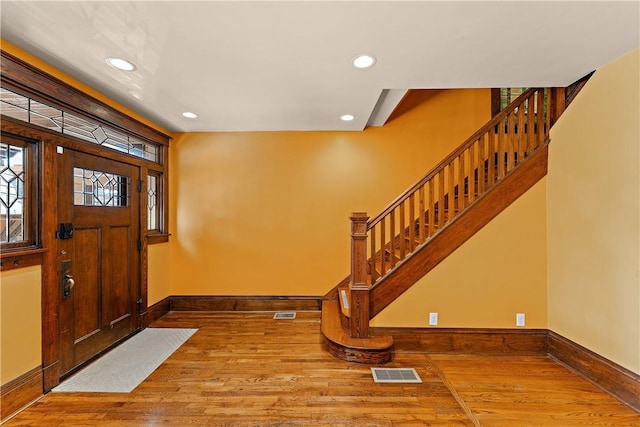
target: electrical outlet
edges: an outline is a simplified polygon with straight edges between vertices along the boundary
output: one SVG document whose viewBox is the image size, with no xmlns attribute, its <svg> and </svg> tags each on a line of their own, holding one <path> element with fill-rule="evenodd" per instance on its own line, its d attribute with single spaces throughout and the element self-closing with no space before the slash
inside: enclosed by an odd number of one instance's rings
<svg viewBox="0 0 640 427">
<path fill-rule="evenodd" d="M 429 312 L 429 325 L 434 326 L 438 324 L 438 313 L 431 312 L 430 314 Z"/>
<path fill-rule="evenodd" d="M 516 316 L 516 326 L 523 327 L 521 326 L 525 326 L 525 314 L 523 313 L 517 313 Z"/>
</svg>

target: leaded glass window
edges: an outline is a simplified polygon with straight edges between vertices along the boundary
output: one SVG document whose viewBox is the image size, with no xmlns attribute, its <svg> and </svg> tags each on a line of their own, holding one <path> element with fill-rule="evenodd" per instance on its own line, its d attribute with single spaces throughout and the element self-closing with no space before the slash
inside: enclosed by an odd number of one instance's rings
<svg viewBox="0 0 640 427">
<path fill-rule="evenodd" d="M 35 141 L 30 141 L 17 136 L 2 133 L 2 138 L 0 142 L 0 244 L 3 249 L 11 249 L 35 246 L 38 238 L 37 233 L 37 173 L 36 163 L 37 153 L 37 145 Z"/>
<path fill-rule="evenodd" d="M 10 144 L 0 143 L 0 199 L 1 203 L 0 222 L 0 241 L 4 243 L 11 243 L 20 242 L 25 240 L 25 186 L 26 177 L 25 172 L 26 156 L 26 151 L 24 147 L 15 146 Z"/>
<path fill-rule="evenodd" d="M 159 226 L 159 222 L 158 217 L 159 213 L 158 204 L 158 197 L 159 193 L 158 188 L 158 176 L 150 174 L 147 178 L 148 212 L 148 230 L 158 230 Z"/>
<path fill-rule="evenodd" d="M 128 177 L 100 171 L 78 168 L 74 168 L 74 205 L 79 206 L 122 207 L 129 206 L 130 192 L 130 180 Z"/>
<path fill-rule="evenodd" d="M 0 113 L 30 123 L 58 132 L 76 137 L 92 143 L 104 146 L 132 156 L 149 160 L 158 163 L 160 159 L 160 147 L 156 144 L 149 143 L 125 134 L 116 130 L 72 113 L 42 103 L 4 88 L 0 88 Z"/>
</svg>

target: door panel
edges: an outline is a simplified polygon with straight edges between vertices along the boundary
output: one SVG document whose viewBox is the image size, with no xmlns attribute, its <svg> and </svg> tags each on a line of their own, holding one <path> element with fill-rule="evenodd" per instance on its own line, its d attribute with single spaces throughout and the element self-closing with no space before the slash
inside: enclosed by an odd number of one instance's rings
<svg viewBox="0 0 640 427">
<path fill-rule="evenodd" d="M 111 262 L 104 266 L 105 274 L 105 282 L 110 285 L 104 288 L 103 302 L 104 300 L 104 323 L 110 325 L 116 322 L 121 321 L 130 315 L 132 310 L 131 303 L 130 274 L 129 260 L 131 256 L 130 252 L 131 242 L 130 227 L 126 226 L 117 226 L 109 228 L 108 238 L 105 246 L 108 247 L 111 255 Z"/>
<path fill-rule="evenodd" d="M 99 255 L 100 231 L 97 227 L 86 229 L 75 229 L 73 237 L 74 245 L 72 268 L 73 277 L 76 283 L 72 291 L 73 311 L 74 318 L 73 327 L 73 340 L 75 344 L 92 335 L 100 330 L 100 306 L 99 301 L 100 291 L 99 287 L 100 279 L 100 259 Z"/>
<path fill-rule="evenodd" d="M 72 238 L 59 240 L 59 249 L 64 261 L 70 262 L 72 274 L 75 284 L 67 297 L 62 297 L 60 309 L 60 353 L 61 373 L 64 375 L 141 327 L 137 301 L 140 296 L 140 256 L 138 249 L 140 214 L 137 184 L 140 177 L 140 168 L 104 158 L 66 149 L 59 160 L 58 182 L 60 223 L 71 223 L 73 227 Z"/>
</svg>

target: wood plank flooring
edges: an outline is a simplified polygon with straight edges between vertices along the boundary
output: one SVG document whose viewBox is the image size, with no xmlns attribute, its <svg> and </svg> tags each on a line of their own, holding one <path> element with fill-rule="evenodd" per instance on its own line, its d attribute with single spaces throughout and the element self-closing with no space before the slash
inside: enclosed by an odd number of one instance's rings
<svg viewBox="0 0 640 427">
<path fill-rule="evenodd" d="M 152 327 L 199 328 L 197 332 L 138 387 L 132 393 L 50 393 L 3 425 L 7 426 L 387 426 L 640 426 L 639 414 L 546 356 L 473 356 L 397 351 L 388 367 L 414 367 L 423 380 L 423 384 L 375 384 L 371 377 L 370 366 L 346 362 L 333 358 L 321 347 L 320 312 L 299 312 L 295 320 L 272 320 L 273 313 L 225 313 L 173 312 L 154 323 Z"/>
</svg>

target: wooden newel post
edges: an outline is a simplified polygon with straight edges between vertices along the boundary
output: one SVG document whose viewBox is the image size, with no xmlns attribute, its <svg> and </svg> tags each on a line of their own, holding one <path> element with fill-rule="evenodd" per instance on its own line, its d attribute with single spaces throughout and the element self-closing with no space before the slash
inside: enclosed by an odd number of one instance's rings
<svg viewBox="0 0 640 427">
<path fill-rule="evenodd" d="M 365 212 L 354 212 L 351 217 L 351 234 L 352 238 L 351 247 L 351 270 L 350 293 L 351 298 L 350 305 L 350 333 L 352 338 L 365 338 L 369 337 L 369 288 L 367 284 L 367 222 L 369 218 Z"/>
</svg>

